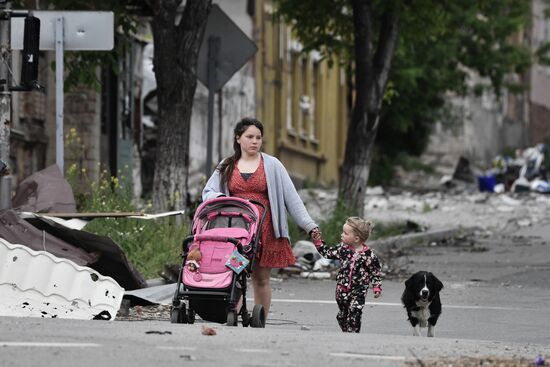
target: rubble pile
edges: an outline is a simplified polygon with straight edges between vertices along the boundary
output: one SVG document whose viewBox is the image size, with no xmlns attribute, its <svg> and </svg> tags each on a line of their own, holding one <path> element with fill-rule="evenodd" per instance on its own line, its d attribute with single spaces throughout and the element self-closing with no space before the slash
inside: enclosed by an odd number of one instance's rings
<svg viewBox="0 0 550 367">
<path fill-rule="evenodd" d="M 418 234 L 411 234 L 410 239 L 399 236 L 388 239 L 378 247 L 374 243 L 370 243 L 385 260 L 384 274 L 399 276 L 402 271 L 402 265 L 391 261 L 404 253 L 407 243 L 413 241 L 418 244 L 428 246 L 431 242 L 452 246 L 467 245 L 471 240 L 470 235 L 479 238 L 497 233 L 501 235 L 512 234 L 519 229 L 550 222 L 546 213 L 550 210 L 550 197 L 543 188 L 546 177 L 543 157 L 546 149 L 540 146 L 518 153 L 519 159 L 495 159 L 494 168 L 484 173 L 469 164 L 468 160 L 461 157 L 454 168 L 454 172 L 440 179 L 439 185 L 433 186 L 433 178 L 428 186 L 420 187 L 403 177 L 403 186 L 384 189 L 380 187 L 369 187 L 366 194 L 364 215 L 376 223 L 415 223 L 422 232 Z M 311 216 L 319 223 L 329 219 L 334 210 L 337 199 L 337 190 L 315 189 L 304 189 L 299 192 Z M 291 269 L 284 270 L 304 277 L 313 277 L 313 264 L 297 252 L 297 264 Z M 490 190 L 486 186 L 487 182 L 479 179 L 494 175 L 494 184 Z M 447 235 L 442 238 L 434 238 L 438 233 Z M 334 269 L 324 269 L 334 276 Z M 421 176 L 414 174 L 414 180 Z M 332 267 L 338 264 L 327 264 Z"/>
<path fill-rule="evenodd" d="M 397 194 L 389 194 L 378 188 L 368 190 L 365 206 L 365 216 L 377 222 L 400 222 L 411 221 L 429 229 L 452 227 L 476 227 L 489 230 L 511 230 L 547 221 L 547 213 L 550 208 L 550 196 L 543 195 L 533 192 L 496 194 L 487 192 L 473 192 L 468 190 L 451 192 L 438 191 L 423 193 L 418 193 L 405 191 Z M 337 194 L 336 190 L 304 189 L 300 194 L 312 216 L 317 220 L 321 221 L 327 219 L 334 209 Z"/>
<path fill-rule="evenodd" d="M 340 265 L 339 261 L 335 260 L 326 259 L 320 256 L 312 242 L 304 240 L 296 242 L 293 246 L 293 253 L 296 258 L 296 263 L 281 270 L 279 273 L 284 276 L 297 276 L 305 278 L 324 279 L 336 279 L 336 274 Z"/>
<path fill-rule="evenodd" d="M 545 156 L 548 149 L 545 144 L 540 144 L 523 150 L 517 150 L 514 157 L 500 155 L 494 158 L 490 169 L 486 171 L 484 175 L 478 177 L 479 187 L 480 191 L 484 191 L 500 193 L 505 192 L 524 192 L 529 191 L 541 193 L 550 193 L 550 185 L 548 168 L 545 164 Z"/>
</svg>

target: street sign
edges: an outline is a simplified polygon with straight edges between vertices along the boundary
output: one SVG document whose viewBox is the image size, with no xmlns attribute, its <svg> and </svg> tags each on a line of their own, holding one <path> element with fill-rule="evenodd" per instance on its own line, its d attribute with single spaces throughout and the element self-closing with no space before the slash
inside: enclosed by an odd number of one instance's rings
<svg viewBox="0 0 550 367">
<path fill-rule="evenodd" d="M 100 51 L 111 50 L 114 46 L 114 12 L 86 11 L 34 11 L 20 10 L 21 14 L 27 12 L 40 19 L 40 50 L 55 50 L 56 102 L 56 164 L 64 174 L 64 129 L 63 123 L 64 117 L 64 50 L 71 50 L 88 51 L 95 50 Z M 11 19 L 11 49 L 23 49 L 24 19 L 16 17 Z"/>
<path fill-rule="evenodd" d="M 203 84 L 209 88 L 208 73 L 208 49 L 209 41 L 216 38 L 220 39 L 215 70 L 215 82 L 213 85 L 213 91 L 216 92 L 256 53 L 257 47 L 253 41 L 227 16 L 217 4 L 213 4 L 208 18 L 204 35 L 198 57 L 197 70 L 197 77 Z"/>
<path fill-rule="evenodd" d="M 238 71 L 257 50 L 257 46 L 222 10 L 218 5 L 214 3 L 209 14 L 197 62 L 197 78 L 209 89 L 208 102 L 207 148 L 205 168 L 205 176 L 209 178 L 212 168 L 213 134 L 214 93 L 221 89 L 226 82 Z"/>
<path fill-rule="evenodd" d="M 96 51 L 113 49 L 114 43 L 114 16 L 113 12 L 107 11 L 32 11 L 33 15 L 41 20 L 40 38 L 40 50 L 56 50 L 56 32 L 55 34 L 56 20 L 60 18 L 64 18 L 64 50 L 92 50 Z M 11 48 L 15 50 L 23 49 L 24 18 L 20 17 L 15 17 L 11 19 Z M 14 12 L 27 12 L 27 10 L 14 10 Z"/>
</svg>

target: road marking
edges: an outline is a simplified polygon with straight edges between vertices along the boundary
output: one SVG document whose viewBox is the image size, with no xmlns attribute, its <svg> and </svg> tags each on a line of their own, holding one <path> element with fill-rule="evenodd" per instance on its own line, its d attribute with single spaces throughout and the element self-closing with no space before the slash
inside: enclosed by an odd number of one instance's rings
<svg viewBox="0 0 550 367">
<path fill-rule="evenodd" d="M 175 346 L 158 346 L 155 348 L 163 350 L 174 350 L 191 351 L 195 351 L 198 349 L 195 347 Z"/>
<path fill-rule="evenodd" d="M 57 343 L 35 342 L 0 342 L 0 347 L 59 347 L 100 347 L 100 344 L 90 343 Z"/>
<path fill-rule="evenodd" d="M 511 307 L 489 306 L 482 306 L 460 305 L 450 305 L 444 304 L 442 308 L 468 309 L 489 310 L 519 311 L 528 309 L 527 308 Z M 336 304 L 335 300 L 315 300 L 293 299 L 272 299 L 273 303 L 277 302 L 284 303 L 299 303 L 322 304 Z M 367 302 L 364 304 L 371 306 L 380 306 L 403 307 L 402 303 L 376 302 Z M 528 310 L 538 311 L 538 309 L 530 309 Z"/>
<path fill-rule="evenodd" d="M 235 352 L 250 353 L 271 353 L 271 351 L 267 349 L 260 349 L 242 348 L 237 348 L 236 347 Z"/>
<path fill-rule="evenodd" d="M 252 349 L 242 348 L 238 348 L 233 350 L 237 352 L 250 353 L 271 353 L 271 351 L 270 350 L 262 349 Z"/>
<path fill-rule="evenodd" d="M 291 299 L 272 299 L 272 302 L 291 303 L 307 303 L 326 304 L 335 304 L 337 303 L 333 300 L 309 300 Z"/>
<path fill-rule="evenodd" d="M 353 358 L 368 359 L 383 360 L 387 360 L 404 361 L 406 358 L 403 356 L 388 356 L 384 355 L 368 354 L 343 353 L 330 353 L 329 355 L 334 357 Z"/>
</svg>

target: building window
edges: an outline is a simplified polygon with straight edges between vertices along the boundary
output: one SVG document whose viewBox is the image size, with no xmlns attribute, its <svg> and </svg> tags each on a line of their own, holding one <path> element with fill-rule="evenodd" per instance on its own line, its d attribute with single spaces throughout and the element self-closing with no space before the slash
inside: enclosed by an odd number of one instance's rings
<svg viewBox="0 0 550 367">
<path fill-rule="evenodd" d="M 315 142 L 319 141 L 318 140 L 317 132 L 319 131 L 319 126 L 321 118 L 321 113 L 320 108 L 317 108 L 318 104 L 315 102 L 321 100 L 321 95 L 322 90 L 321 81 L 321 69 L 319 61 L 313 61 L 312 80 L 312 90 L 311 94 L 313 97 L 311 103 L 311 110 L 312 112 L 310 128 L 310 137 L 311 141 Z"/>
<path fill-rule="evenodd" d="M 309 113 L 310 103 L 310 98 L 308 94 L 308 62 L 307 57 L 302 57 L 300 64 L 300 93 L 298 99 L 299 113 L 298 130 L 301 137 L 305 138 L 307 129 Z"/>
<path fill-rule="evenodd" d="M 300 57 L 299 53 L 291 51 L 290 60 L 288 91 L 288 101 L 287 105 L 288 111 L 287 125 L 288 131 L 292 136 L 300 132 L 300 117 L 298 111 L 298 102 L 301 91 L 300 90 L 301 79 L 300 76 L 301 69 L 300 68 Z"/>
</svg>

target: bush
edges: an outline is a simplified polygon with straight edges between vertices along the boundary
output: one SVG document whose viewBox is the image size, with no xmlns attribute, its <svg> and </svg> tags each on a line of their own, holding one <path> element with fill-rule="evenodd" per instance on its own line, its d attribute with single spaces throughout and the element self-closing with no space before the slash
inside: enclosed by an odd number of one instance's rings
<svg viewBox="0 0 550 367">
<path fill-rule="evenodd" d="M 173 216 L 154 220 L 149 220 L 122 218 L 106 218 L 96 219 L 86 226 L 85 230 L 96 234 L 108 236 L 122 247 L 130 260 L 146 279 L 156 277 L 163 269 L 166 264 L 176 263 L 180 260 L 181 246 L 182 241 L 190 232 L 188 223 L 179 226 Z"/>
<path fill-rule="evenodd" d="M 177 223 L 179 218 L 169 217 L 151 220 L 124 218 L 96 218 L 83 229 L 89 232 L 108 237 L 121 246 L 129 259 L 145 278 L 157 277 L 166 264 L 176 263 L 180 259 L 181 243 L 190 231 L 189 220 L 182 215 L 183 223 Z M 98 212 L 102 213 L 113 212 L 139 212 L 132 199 L 132 186 L 130 180 L 125 175 L 119 174 L 120 179 L 116 177 L 108 175 L 106 170 L 101 171 L 99 181 L 96 182 L 88 177 L 85 169 L 78 169 L 75 163 L 67 168 L 67 181 L 72 185 L 78 212 Z M 147 205 L 147 210 L 152 205 Z"/>
</svg>

